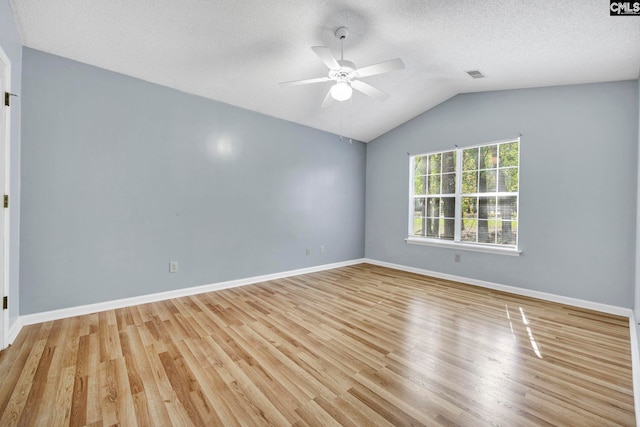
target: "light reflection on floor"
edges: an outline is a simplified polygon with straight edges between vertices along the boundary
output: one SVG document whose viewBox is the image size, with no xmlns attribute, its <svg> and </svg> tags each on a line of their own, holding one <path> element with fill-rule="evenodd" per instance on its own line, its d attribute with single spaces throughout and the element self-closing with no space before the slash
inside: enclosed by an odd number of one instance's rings
<svg viewBox="0 0 640 427">
<path fill-rule="evenodd" d="M 525 327 L 529 341 L 533 350 L 537 357 L 541 359 L 543 358 L 541 350 L 534 336 L 530 325 L 524 310 L 522 307 L 519 307 L 519 311 L 521 315 L 522 321 Z M 505 309 L 507 317 L 509 321 L 511 331 L 514 341 L 518 341 L 514 330 L 513 321 L 510 315 L 508 304 L 505 304 Z"/>
<path fill-rule="evenodd" d="M 432 388 L 440 393 L 461 393 L 465 389 L 472 389 L 476 391 L 474 398 L 479 407 L 490 408 L 499 412 L 515 403 L 511 401 L 513 387 L 512 380 L 516 376 L 523 349 L 518 343 L 528 339 L 530 347 L 537 358 L 542 359 L 543 355 L 540 347 L 535 338 L 531 324 L 523 307 L 511 307 L 505 303 L 504 308 L 510 329 L 499 330 L 489 325 L 477 322 L 471 317 L 452 315 L 448 312 L 426 304 L 424 300 L 416 299 L 407 302 L 408 313 L 405 332 L 407 339 L 408 353 L 413 354 L 413 363 L 405 366 L 408 372 L 404 375 L 413 377 L 415 383 L 428 389 Z M 473 380 L 467 380 L 450 390 L 438 381 L 431 383 L 440 375 L 456 377 L 459 369 L 468 372 Z M 468 330 L 475 330 L 478 341 L 474 343 L 450 338 L 468 336 Z M 402 389 L 395 393 L 411 395 L 416 390 Z M 450 357 L 454 355 L 462 358 L 460 362 Z M 478 357 L 478 354 L 490 354 L 490 357 Z M 425 369 L 433 374 L 424 375 Z M 482 337 L 492 338 L 485 341 Z"/>
<path fill-rule="evenodd" d="M 462 295 L 449 295 L 445 291 L 444 295 L 408 295 L 401 299 L 373 299 L 372 304 L 383 309 L 389 307 L 390 319 L 402 319 L 402 327 L 392 331 L 401 335 L 402 346 L 391 351 L 380 363 L 387 364 L 364 385 L 369 387 L 377 384 L 385 388 L 393 386 L 393 396 L 404 402 L 421 402 L 432 411 L 442 410 L 462 425 L 497 425 L 522 425 L 514 421 L 533 412 L 544 414 L 550 395 L 543 390 L 571 386 L 571 377 L 566 366 L 555 366 L 554 339 L 550 338 L 548 315 L 545 309 L 509 298 L 502 299 L 489 295 L 485 305 L 476 307 L 472 298 Z M 393 381 L 396 376 L 410 379 L 410 383 L 402 385 Z M 544 374 L 549 367 L 555 368 L 557 376 Z M 584 410 L 576 398 L 576 414 Z M 562 413 L 559 417 L 574 415 Z"/>
</svg>

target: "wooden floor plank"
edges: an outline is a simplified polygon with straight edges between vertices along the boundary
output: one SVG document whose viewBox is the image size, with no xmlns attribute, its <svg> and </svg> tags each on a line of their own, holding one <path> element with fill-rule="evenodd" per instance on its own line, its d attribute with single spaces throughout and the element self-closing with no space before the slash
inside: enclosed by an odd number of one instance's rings
<svg viewBox="0 0 640 427">
<path fill-rule="evenodd" d="M 31 394 L 31 390 L 34 383 L 34 378 L 42 356 L 46 348 L 46 340 L 38 340 L 33 343 L 32 349 L 22 368 L 21 374 L 17 382 L 13 384 L 3 381 L 2 387 L 4 390 L 5 384 L 12 388 L 7 387 L 7 391 L 11 391 L 11 393 L 6 392 L 2 393 L 4 398 L 9 401 L 3 410 L 0 420 L 0 425 L 5 426 L 10 426 L 17 425 L 24 412 L 27 399 Z M 4 351 L 14 350 L 12 348 Z"/>
<path fill-rule="evenodd" d="M 140 426 L 359 425 L 508 426 L 577 425 L 635 426 L 628 318 L 583 309 L 366 264 L 362 264 L 251 285 L 23 327 L 13 346 L 0 353 L 0 425 Z"/>
</svg>

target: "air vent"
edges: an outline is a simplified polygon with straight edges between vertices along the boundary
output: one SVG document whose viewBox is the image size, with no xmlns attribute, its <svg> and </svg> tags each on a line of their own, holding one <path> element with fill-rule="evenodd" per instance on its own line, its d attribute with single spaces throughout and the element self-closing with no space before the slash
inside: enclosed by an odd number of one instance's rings
<svg viewBox="0 0 640 427">
<path fill-rule="evenodd" d="M 465 72 L 470 76 L 475 79 L 484 78 L 485 76 L 478 70 L 471 70 Z"/>
</svg>

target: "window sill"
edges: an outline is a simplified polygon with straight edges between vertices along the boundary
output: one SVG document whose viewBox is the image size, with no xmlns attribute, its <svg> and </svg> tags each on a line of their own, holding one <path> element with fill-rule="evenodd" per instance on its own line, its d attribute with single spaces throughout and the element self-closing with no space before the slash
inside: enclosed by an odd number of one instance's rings
<svg viewBox="0 0 640 427">
<path fill-rule="evenodd" d="M 452 249 L 480 252 L 512 256 L 519 256 L 523 253 L 519 249 L 477 245 L 473 244 L 463 243 L 448 241 L 443 241 L 419 238 L 411 237 L 405 239 L 406 243 L 411 244 L 424 245 L 429 246 L 444 247 Z"/>
</svg>

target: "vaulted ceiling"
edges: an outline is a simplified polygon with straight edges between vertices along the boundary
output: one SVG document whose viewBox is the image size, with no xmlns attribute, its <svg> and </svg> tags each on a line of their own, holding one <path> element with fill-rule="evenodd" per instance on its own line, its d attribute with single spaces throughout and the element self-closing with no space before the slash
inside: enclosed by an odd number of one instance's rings
<svg viewBox="0 0 640 427">
<path fill-rule="evenodd" d="M 289 0 L 10 0 L 25 46 L 322 130 L 367 142 L 459 93 L 635 79 L 640 72 L 640 16 L 610 16 L 608 0 L 561 1 L 557 0 L 373 0 L 311 1 Z M 320 108 L 331 82 L 281 88 L 277 82 L 324 76 L 328 71 L 310 46 L 327 46 L 339 57 L 340 43 L 333 32 L 343 25 L 351 31 L 344 43 L 344 57 L 360 67 L 398 57 L 407 65 L 404 70 L 365 78 L 366 82 L 392 95 L 383 103 L 356 92 L 350 100 Z M 471 79 L 468 70 L 480 70 L 486 78 Z"/>
</svg>

